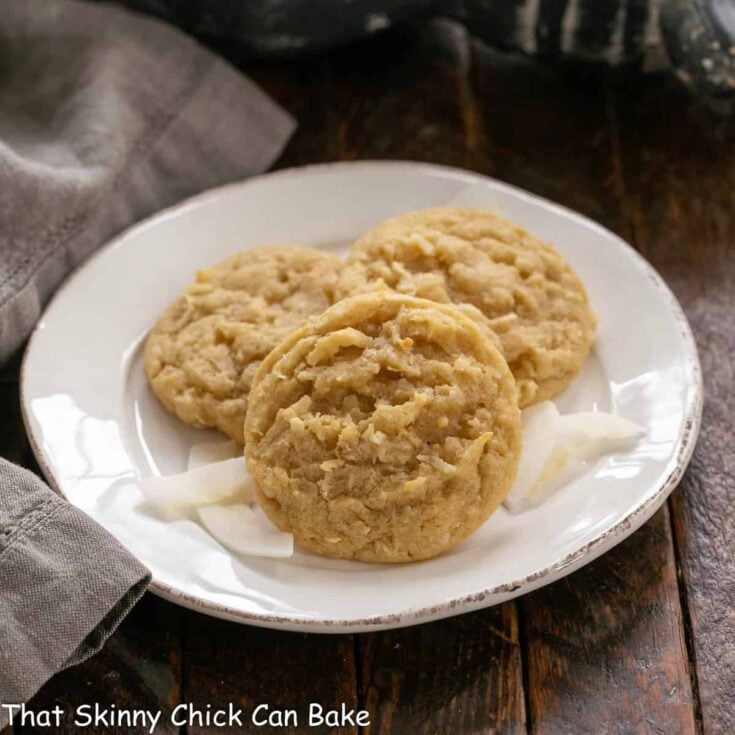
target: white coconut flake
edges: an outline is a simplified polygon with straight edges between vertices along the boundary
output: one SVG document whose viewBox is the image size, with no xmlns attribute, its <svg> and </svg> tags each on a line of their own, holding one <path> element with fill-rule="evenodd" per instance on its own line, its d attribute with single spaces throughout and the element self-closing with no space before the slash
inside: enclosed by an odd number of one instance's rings
<svg viewBox="0 0 735 735">
<path fill-rule="evenodd" d="M 209 504 L 230 501 L 249 502 L 253 500 L 253 493 L 250 486 L 244 456 L 235 458 L 199 467 L 183 473 L 165 476 L 154 476 L 141 481 L 140 487 L 147 501 L 163 509 L 184 509 Z"/>
<path fill-rule="evenodd" d="M 554 417 L 554 411 L 545 402 L 523 412 L 523 446 L 516 480 L 505 501 L 506 508 L 512 512 L 519 512 L 536 506 L 560 488 L 570 483 L 585 472 L 591 464 L 603 455 L 631 449 L 645 432 L 642 427 L 619 416 L 602 412 L 586 412 Z"/>
<path fill-rule="evenodd" d="M 207 505 L 198 509 L 198 515 L 204 528 L 223 546 L 236 554 L 276 558 L 286 558 L 293 555 L 293 535 L 281 532 L 274 528 L 270 529 L 264 527 L 253 508 L 243 503 L 227 505 Z"/>
<path fill-rule="evenodd" d="M 254 496 L 241 447 L 233 441 L 199 443 L 191 448 L 188 460 L 188 472 L 162 477 L 151 477 L 141 482 L 141 488 L 147 500 L 160 509 L 170 511 L 196 510 L 195 516 L 210 535 L 231 552 L 242 555 L 278 558 L 293 556 L 293 536 L 277 530 L 258 509 L 251 506 Z"/>
<path fill-rule="evenodd" d="M 635 423 L 616 415 L 602 412 L 582 412 L 559 417 L 559 438 L 562 442 L 577 447 L 576 453 L 581 456 L 592 457 L 627 449 L 639 438 L 645 434 L 644 428 Z"/>
<path fill-rule="evenodd" d="M 554 402 L 545 401 L 523 411 L 522 420 L 523 443 L 515 482 L 505 500 L 506 507 L 511 511 L 521 510 L 526 506 L 530 493 L 548 462 L 555 447 L 557 436 L 557 425 L 560 417 Z"/>
</svg>

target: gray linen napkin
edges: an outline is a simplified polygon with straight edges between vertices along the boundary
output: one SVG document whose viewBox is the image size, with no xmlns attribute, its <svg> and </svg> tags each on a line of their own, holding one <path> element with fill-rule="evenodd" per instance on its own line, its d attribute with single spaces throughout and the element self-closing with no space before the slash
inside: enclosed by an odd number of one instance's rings
<svg viewBox="0 0 735 735">
<path fill-rule="evenodd" d="M 53 493 L 32 473 L 0 458 L 0 704 L 18 704 L 24 702 L 57 670 L 81 661 L 99 650 L 105 640 L 144 592 L 150 579 L 147 570 L 98 524 Z M 6 723 L 4 712 L 0 717 L 0 728 Z"/>
<path fill-rule="evenodd" d="M 2 1 L 0 20 L 0 363 L 21 346 L 50 295 L 67 273 L 114 233 L 138 219 L 199 190 L 263 171 L 276 159 L 295 126 L 293 120 L 241 74 L 189 38 L 162 23 L 117 7 L 66 0 Z M 90 518 L 63 502 L 32 474 L 0 460 L 0 704 L 25 702 L 53 673 L 94 653 L 142 593 L 150 580 L 146 569 Z M 0 710 L 0 728 L 6 723 Z"/>
</svg>

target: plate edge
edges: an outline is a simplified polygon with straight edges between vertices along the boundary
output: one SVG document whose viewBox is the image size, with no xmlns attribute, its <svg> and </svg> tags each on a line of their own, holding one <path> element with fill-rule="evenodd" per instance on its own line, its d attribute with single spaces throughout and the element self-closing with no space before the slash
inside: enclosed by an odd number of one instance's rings
<svg viewBox="0 0 735 735">
<path fill-rule="evenodd" d="M 691 371 L 693 391 L 685 411 L 683 430 L 677 440 L 677 451 L 669 464 L 670 472 L 654 493 L 614 526 L 563 558 L 518 580 L 457 597 L 442 603 L 385 615 L 376 615 L 366 618 L 322 619 L 250 613 L 192 596 L 154 579 L 149 590 L 163 598 L 212 616 L 256 626 L 298 631 L 341 634 L 403 627 L 436 620 L 502 603 L 557 580 L 590 563 L 643 525 L 663 503 L 679 482 L 692 456 L 701 425 L 703 402 L 703 386 L 701 366 L 692 330 L 684 311 L 673 292 L 651 264 L 632 246 L 613 232 L 582 214 L 543 197 L 485 175 L 451 166 L 406 160 L 366 160 L 321 163 L 282 169 L 209 189 L 164 209 L 134 224 L 105 243 L 69 274 L 49 301 L 28 340 L 21 363 L 19 387 L 22 420 L 34 455 L 50 487 L 62 498 L 66 498 L 47 461 L 27 413 L 26 386 L 27 364 L 46 312 L 53 307 L 55 301 L 71 284 L 85 266 L 138 231 L 187 209 L 202 205 L 226 191 L 242 188 L 261 180 L 336 169 L 380 168 L 385 166 L 406 167 L 453 174 L 457 178 L 471 182 L 488 181 L 528 201 L 539 202 L 613 238 L 634 256 L 639 265 L 669 302 L 687 348 L 687 366 Z"/>
</svg>

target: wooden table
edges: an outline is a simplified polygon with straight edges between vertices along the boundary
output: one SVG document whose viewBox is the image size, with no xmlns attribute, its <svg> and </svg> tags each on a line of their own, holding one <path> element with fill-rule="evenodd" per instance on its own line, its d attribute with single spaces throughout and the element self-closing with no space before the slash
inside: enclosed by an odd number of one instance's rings
<svg viewBox="0 0 735 735">
<path fill-rule="evenodd" d="M 735 733 L 735 464 L 733 421 L 735 406 L 735 118 L 719 117 L 695 102 L 672 78 L 556 68 L 491 51 L 473 42 L 459 26 L 437 21 L 400 30 L 319 58 L 268 67 L 240 61 L 236 49 L 219 49 L 260 83 L 298 118 L 300 126 L 278 165 L 284 167 L 320 161 L 366 158 L 418 159 L 463 167 L 508 181 L 583 212 L 628 239 L 659 270 L 680 299 L 695 331 L 705 376 L 706 400 L 702 432 L 690 469 L 669 502 L 645 527 L 604 557 L 562 581 L 499 607 L 407 629 L 360 635 L 322 636 L 275 632 L 218 621 L 146 596 L 96 658 L 54 677 L 32 701 L 36 708 L 97 702 L 126 707 L 168 709 L 181 701 L 217 706 L 230 701 L 249 707 L 261 702 L 305 713 L 309 702 L 369 709 L 372 726 L 332 728 L 329 732 L 351 734 L 580 733 Z M 17 365 L 5 369 L 0 387 L 0 454 L 36 469 L 19 419 Z M 226 732 L 192 725 L 190 733 Z M 264 728 L 247 732 L 290 732 L 294 729 Z"/>
</svg>

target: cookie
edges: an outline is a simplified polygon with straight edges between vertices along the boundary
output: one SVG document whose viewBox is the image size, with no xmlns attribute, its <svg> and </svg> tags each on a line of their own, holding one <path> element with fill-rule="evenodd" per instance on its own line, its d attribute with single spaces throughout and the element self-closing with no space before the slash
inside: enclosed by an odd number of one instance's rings
<svg viewBox="0 0 735 735">
<path fill-rule="evenodd" d="M 520 404 L 526 406 L 548 399 L 561 392 L 577 374 L 586 359 L 594 337 L 596 319 L 581 281 L 560 253 L 510 221 L 489 212 L 469 209 L 437 208 L 408 213 L 382 222 L 355 243 L 338 285 L 337 294 L 342 297 L 387 286 L 396 291 L 444 303 L 469 304 L 480 310 L 499 339 L 501 349 L 518 384 Z"/>
<path fill-rule="evenodd" d="M 342 260 L 335 255 L 301 246 L 276 245 L 252 249 L 230 256 L 215 266 L 198 271 L 195 280 L 165 312 L 150 333 L 145 346 L 144 367 L 152 389 L 163 405 L 186 423 L 198 427 L 215 427 L 238 442 L 243 443 L 243 426 L 251 384 L 260 361 L 284 338 L 311 316 L 322 312 L 333 302 L 333 292 Z"/>
<path fill-rule="evenodd" d="M 456 544 L 481 525 L 503 500 L 514 479 L 521 446 L 520 417 L 514 380 L 502 355 L 478 326 L 457 308 L 388 291 L 361 295 L 339 302 L 288 337 L 265 358 L 255 375 L 245 427 L 245 452 L 259 502 L 272 521 L 306 548 L 327 556 L 377 562 L 405 562 L 429 558 Z"/>
</svg>

